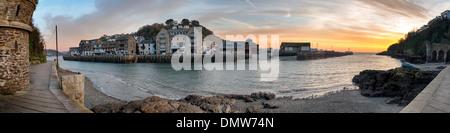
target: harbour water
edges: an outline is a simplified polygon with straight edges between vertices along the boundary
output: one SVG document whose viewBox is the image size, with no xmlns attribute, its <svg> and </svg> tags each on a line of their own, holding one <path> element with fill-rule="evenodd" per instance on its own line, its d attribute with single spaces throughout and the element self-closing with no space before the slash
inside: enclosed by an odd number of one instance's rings
<svg viewBox="0 0 450 133">
<path fill-rule="evenodd" d="M 172 69 L 171 64 L 146 63 L 124 64 L 66 61 L 60 59 L 60 67 L 66 69 L 84 73 L 95 85 L 100 91 L 110 96 L 126 101 L 130 101 L 145 98 L 149 96 L 158 96 L 171 99 L 180 99 L 192 94 L 196 94 L 208 96 L 219 94 L 250 94 L 254 92 L 273 92 L 279 97 L 305 98 L 314 95 L 320 95 L 332 91 L 340 90 L 344 87 L 353 87 L 352 80 L 353 76 L 366 69 L 381 70 L 387 70 L 402 66 L 400 61 L 386 56 L 379 56 L 374 54 L 362 53 L 355 53 L 355 55 L 340 57 L 317 60 L 297 61 L 295 57 L 280 57 L 280 72 L 279 77 L 276 81 L 268 82 L 260 82 L 260 72 L 247 70 L 243 71 L 176 71 Z M 55 58 L 48 58 L 50 60 Z"/>
</svg>

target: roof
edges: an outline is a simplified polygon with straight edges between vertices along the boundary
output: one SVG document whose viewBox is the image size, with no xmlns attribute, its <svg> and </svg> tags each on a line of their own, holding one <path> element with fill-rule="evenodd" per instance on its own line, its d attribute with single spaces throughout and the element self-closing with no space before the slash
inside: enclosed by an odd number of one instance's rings
<svg viewBox="0 0 450 133">
<path fill-rule="evenodd" d="M 190 29 L 169 29 L 171 30 L 167 30 L 170 36 L 170 33 L 183 32 L 187 32 L 185 33 L 189 32 Z"/>
<path fill-rule="evenodd" d="M 153 40 L 143 40 L 139 43 L 142 44 L 149 44 L 153 43 Z"/>
<path fill-rule="evenodd" d="M 132 35 L 124 35 L 126 36 L 121 36 L 116 39 L 116 41 L 125 40 L 129 40 L 131 36 Z"/>
<path fill-rule="evenodd" d="M 307 46 L 311 46 L 311 43 L 309 42 L 284 42 L 280 45 L 283 47 L 292 47 Z"/>
</svg>

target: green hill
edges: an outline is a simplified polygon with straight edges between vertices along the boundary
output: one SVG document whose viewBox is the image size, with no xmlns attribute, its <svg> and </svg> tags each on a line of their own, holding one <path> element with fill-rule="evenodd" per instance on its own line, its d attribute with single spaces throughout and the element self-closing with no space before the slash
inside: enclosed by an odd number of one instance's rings
<svg viewBox="0 0 450 133">
<path fill-rule="evenodd" d="M 390 46 L 388 49 L 387 53 L 390 55 L 395 55 L 414 56 L 418 56 L 424 59 L 425 59 L 426 55 L 426 47 L 424 44 L 425 41 L 430 41 L 433 43 L 446 43 L 450 44 L 450 20 L 448 19 L 442 19 L 442 18 L 430 23 L 429 22 L 428 28 L 427 28 L 423 30 L 416 30 L 412 31 L 405 35 L 405 37 L 401 39 L 396 43 Z"/>
<path fill-rule="evenodd" d="M 135 35 L 140 36 L 142 36 L 148 40 L 156 40 L 156 36 L 160 31 L 162 29 L 170 29 L 171 25 L 175 22 L 174 21 L 173 19 L 170 19 L 166 21 L 165 24 L 161 23 L 155 23 L 151 25 L 146 25 L 140 28 L 139 29 L 135 34 Z M 200 24 L 198 21 L 194 20 L 190 21 L 187 19 L 183 19 L 181 23 L 183 25 L 189 25 L 190 27 L 197 26 L 203 27 L 202 28 L 202 33 L 203 38 L 209 35 L 213 34 L 213 32 L 207 28 L 201 25 Z"/>
</svg>

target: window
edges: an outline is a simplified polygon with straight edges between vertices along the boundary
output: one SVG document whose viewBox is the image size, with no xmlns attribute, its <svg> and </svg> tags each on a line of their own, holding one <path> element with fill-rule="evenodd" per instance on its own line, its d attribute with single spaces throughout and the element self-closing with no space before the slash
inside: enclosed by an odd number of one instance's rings
<svg viewBox="0 0 450 133">
<path fill-rule="evenodd" d="M 20 9 L 20 5 L 18 5 L 17 8 L 16 13 L 16 17 L 19 17 Z"/>
<path fill-rule="evenodd" d="M 16 52 L 20 51 L 18 49 L 18 44 L 16 40 L 15 43 L 15 52 Z"/>
</svg>

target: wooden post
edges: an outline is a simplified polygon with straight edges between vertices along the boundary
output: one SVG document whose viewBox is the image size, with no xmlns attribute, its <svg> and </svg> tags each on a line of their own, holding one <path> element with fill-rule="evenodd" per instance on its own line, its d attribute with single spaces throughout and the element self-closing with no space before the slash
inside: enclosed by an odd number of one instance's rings
<svg viewBox="0 0 450 133">
<path fill-rule="evenodd" d="M 59 52 L 58 45 L 58 35 L 57 24 L 55 28 L 56 29 L 55 33 L 56 31 L 56 51 L 57 59 L 56 57 L 57 65 L 57 70 L 59 70 L 59 54 L 58 50 Z"/>
</svg>

